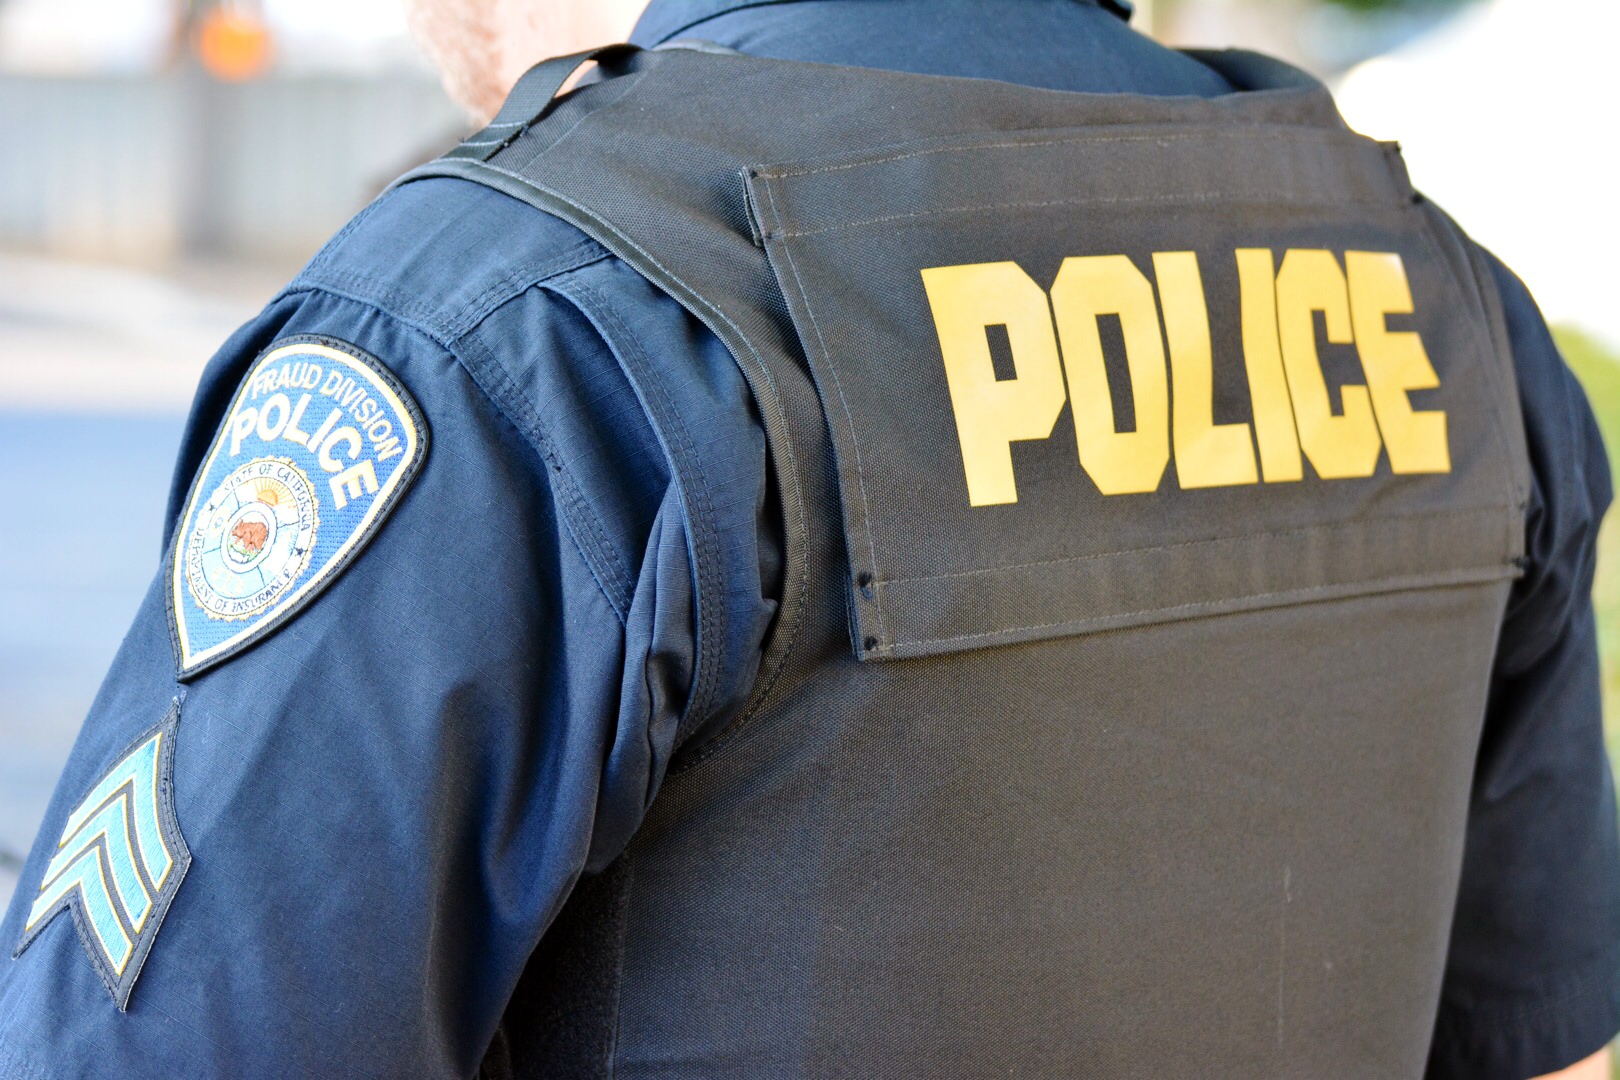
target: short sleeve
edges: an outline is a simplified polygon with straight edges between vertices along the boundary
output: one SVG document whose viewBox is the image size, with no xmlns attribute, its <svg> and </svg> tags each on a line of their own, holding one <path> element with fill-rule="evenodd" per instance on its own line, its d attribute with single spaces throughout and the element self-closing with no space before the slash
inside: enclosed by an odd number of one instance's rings
<svg viewBox="0 0 1620 1080">
<path fill-rule="evenodd" d="M 1620 1030 L 1620 854 L 1614 788 L 1604 742 L 1601 685 L 1592 589 L 1598 529 L 1612 496 L 1608 463 L 1592 412 L 1523 284 L 1494 260 L 1492 265 L 1504 303 L 1531 459 L 1533 482 L 1527 521 L 1525 574 L 1513 590 L 1502 629 L 1470 805 L 1464 863 L 1429 1073 L 1434 1078 L 1523 1080 L 1562 1069 L 1596 1052 Z"/>
<path fill-rule="evenodd" d="M 197 579 L 177 590 L 167 565 L 157 577 L 83 727 L 0 932 L 0 1077 L 472 1076 L 524 966 L 592 854 L 593 837 L 628 834 L 655 788 L 690 685 L 694 650 L 686 525 L 676 503 L 655 499 L 628 515 L 638 533 L 612 589 L 584 553 L 584 500 L 556 457 L 498 407 L 448 344 L 363 302 L 316 289 L 287 294 L 225 346 L 205 375 L 179 465 L 170 548 L 197 551 Z M 394 481 L 386 450 L 404 415 L 363 404 L 391 386 L 415 408 L 425 439 L 421 464 L 393 493 L 385 517 L 351 525 L 346 508 Z M 344 561 L 289 614 L 258 632 L 259 602 L 280 603 L 279 580 L 303 581 L 331 552 Z M 536 305 L 524 315 L 527 349 L 585 348 L 567 322 Z M 170 610 L 177 602 L 209 625 L 190 631 L 201 666 L 185 671 Z M 210 474 L 210 449 L 237 438 L 256 448 L 253 462 Z M 238 393 L 258 378 L 258 421 L 239 423 Z M 344 429 L 377 457 L 368 476 Z M 288 365 L 261 363 L 282 348 Z"/>
</svg>

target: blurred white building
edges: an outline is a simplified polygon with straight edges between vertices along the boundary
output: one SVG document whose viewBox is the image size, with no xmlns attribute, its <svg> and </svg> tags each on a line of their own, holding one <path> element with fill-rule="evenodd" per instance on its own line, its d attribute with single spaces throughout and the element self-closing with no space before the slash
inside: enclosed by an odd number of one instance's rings
<svg viewBox="0 0 1620 1080">
<path fill-rule="evenodd" d="M 1616 204 L 1620 86 L 1615 77 L 1615 43 L 1620 40 L 1620 5 L 1611 0 L 1486 0 L 1442 27 L 1351 70 L 1337 88 L 1341 108 L 1351 125 L 1371 136 L 1400 141 L 1416 184 L 1457 218 L 1477 240 L 1497 253 L 1526 280 L 1551 321 L 1576 324 L 1620 345 L 1620 269 L 1609 257 L 1620 252 L 1620 211 Z"/>
<path fill-rule="evenodd" d="M 395 175 L 451 146 L 468 126 L 408 40 L 397 0 L 264 0 L 261 9 L 271 35 L 273 61 L 261 79 L 222 83 L 204 73 L 182 40 L 174 0 L 0 0 L 0 245 L 38 253 L 157 267 L 197 254 L 285 262 L 305 258 Z"/>
<path fill-rule="evenodd" d="M 0 69 L 15 73 L 52 74 L 109 74 L 153 71 L 170 57 L 178 8 L 175 0 L 3 0 L 0 4 Z M 276 38 L 279 67 L 285 71 L 375 71 L 395 67 L 426 70 L 407 37 L 400 0 L 260 0 L 257 6 Z"/>
</svg>

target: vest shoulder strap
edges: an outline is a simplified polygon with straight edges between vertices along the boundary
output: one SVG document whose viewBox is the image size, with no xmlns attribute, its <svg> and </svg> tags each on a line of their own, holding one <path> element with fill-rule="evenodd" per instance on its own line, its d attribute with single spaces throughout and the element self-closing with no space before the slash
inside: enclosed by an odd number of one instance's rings
<svg viewBox="0 0 1620 1080">
<path fill-rule="evenodd" d="M 495 124 L 454 153 L 405 177 L 456 174 L 501 190 L 578 225 L 700 317 L 732 351 L 759 399 L 788 513 L 788 566 L 812 556 L 803 447 L 830 437 L 843 533 L 843 576 L 855 652 L 865 660 L 917 656 L 1349 596 L 1502 579 L 1516 572 L 1528 480 L 1511 370 L 1466 243 L 1412 191 L 1396 149 L 1350 133 L 1323 87 L 1288 65 L 1249 53 L 1201 54 L 1245 91 L 1213 100 L 1059 93 L 991 82 L 840 68 L 684 50 L 640 53 L 618 48 L 589 53 L 616 75 L 555 101 L 551 96 L 581 58 L 550 61 L 531 71 Z M 816 394 L 792 391 L 808 367 Z"/>
</svg>

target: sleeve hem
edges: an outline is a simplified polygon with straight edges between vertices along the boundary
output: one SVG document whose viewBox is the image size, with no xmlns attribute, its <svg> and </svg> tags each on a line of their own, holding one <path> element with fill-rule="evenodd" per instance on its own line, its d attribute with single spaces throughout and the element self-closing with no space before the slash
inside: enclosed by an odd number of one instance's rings
<svg viewBox="0 0 1620 1080">
<path fill-rule="evenodd" d="M 1442 1003 L 1426 1076 L 1427 1080 L 1524 1080 L 1557 1072 L 1596 1054 L 1620 1032 L 1620 972 L 1608 965 L 1582 981 L 1581 990 L 1537 1006 L 1510 1010 L 1485 1008 L 1467 1009 Z"/>
</svg>

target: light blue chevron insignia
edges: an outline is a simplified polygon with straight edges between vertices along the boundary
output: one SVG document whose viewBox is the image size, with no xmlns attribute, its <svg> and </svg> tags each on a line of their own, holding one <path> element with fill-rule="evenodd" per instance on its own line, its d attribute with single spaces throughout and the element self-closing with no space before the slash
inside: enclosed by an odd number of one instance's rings
<svg viewBox="0 0 1620 1080">
<path fill-rule="evenodd" d="M 160 725 L 140 738 L 71 812 L 28 915 L 23 938 L 15 954 L 20 955 L 59 913 L 70 910 L 85 950 L 120 1010 L 126 1009 L 133 985 L 153 944 L 159 925 L 191 861 L 173 810 L 173 752 L 180 705 L 176 702 Z"/>
</svg>

